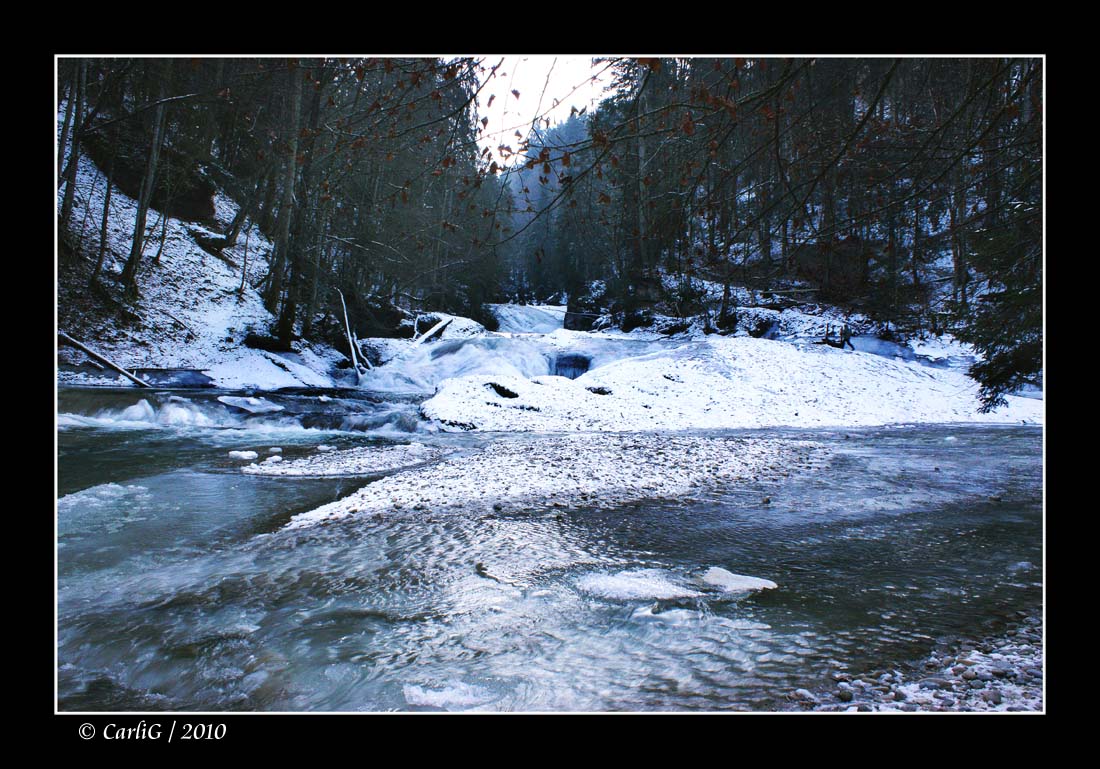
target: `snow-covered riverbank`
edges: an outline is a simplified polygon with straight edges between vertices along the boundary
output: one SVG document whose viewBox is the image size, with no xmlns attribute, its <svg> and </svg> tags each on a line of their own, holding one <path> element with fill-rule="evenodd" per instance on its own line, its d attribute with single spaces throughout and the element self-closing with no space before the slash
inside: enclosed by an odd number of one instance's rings
<svg viewBox="0 0 1100 769">
<path fill-rule="evenodd" d="M 645 430 L 662 429 L 845 426 L 941 422 L 1042 423 L 1043 402 L 1009 396 L 1009 405 L 990 414 L 978 413 L 977 384 L 959 371 L 934 368 L 878 355 L 762 339 L 714 336 L 684 344 L 668 343 L 667 347 L 608 363 L 573 379 L 555 376 L 525 378 L 512 373 L 470 375 L 448 379 L 422 407 L 422 414 L 454 430 Z"/>
<path fill-rule="evenodd" d="M 548 510 L 579 506 L 608 507 L 646 499 L 676 497 L 726 484 L 811 469 L 821 463 L 825 453 L 812 443 L 670 435 L 654 442 L 652 436 L 608 435 L 547 436 L 536 440 L 499 440 L 474 453 L 454 456 L 436 464 L 385 477 L 343 499 L 295 517 L 288 526 L 295 528 L 352 516 L 418 514 L 441 512 L 488 513 L 492 511 Z"/>
</svg>

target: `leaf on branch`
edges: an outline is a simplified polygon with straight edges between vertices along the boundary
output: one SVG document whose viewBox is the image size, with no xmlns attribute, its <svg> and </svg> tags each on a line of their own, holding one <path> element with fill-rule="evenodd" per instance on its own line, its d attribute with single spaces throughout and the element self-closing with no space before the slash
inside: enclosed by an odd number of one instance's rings
<svg viewBox="0 0 1100 769">
<path fill-rule="evenodd" d="M 514 97 L 518 100 L 520 97 L 520 93 L 518 90 L 514 89 L 511 92 Z"/>
</svg>

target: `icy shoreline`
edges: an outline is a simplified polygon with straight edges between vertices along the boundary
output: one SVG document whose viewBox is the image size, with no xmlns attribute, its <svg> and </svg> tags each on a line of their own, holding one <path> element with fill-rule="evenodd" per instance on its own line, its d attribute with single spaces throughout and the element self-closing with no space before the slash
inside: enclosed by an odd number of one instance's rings
<svg viewBox="0 0 1100 769">
<path fill-rule="evenodd" d="M 286 528 L 298 528 L 358 515 L 473 511 L 490 512 L 564 508 L 573 506 L 608 507 L 649 499 L 670 498 L 736 481 L 778 475 L 819 466 L 827 455 L 823 447 L 811 442 L 768 439 L 668 436 L 654 444 L 650 437 L 625 434 L 539 436 L 537 440 L 510 439 L 497 441 L 472 454 L 455 456 L 380 479 L 345 498 L 293 518 Z"/>
</svg>

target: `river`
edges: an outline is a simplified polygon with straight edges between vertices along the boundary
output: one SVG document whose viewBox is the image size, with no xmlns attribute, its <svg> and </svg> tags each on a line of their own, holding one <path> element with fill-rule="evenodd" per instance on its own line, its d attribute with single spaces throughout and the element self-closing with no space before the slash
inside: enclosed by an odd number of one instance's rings
<svg viewBox="0 0 1100 769">
<path fill-rule="evenodd" d="M 58 394 L 58 706 L 67 710 L 243 710 L 310 711 L 465 710 L 548 711 L 785 709 L 795 689 L 822 690 L 839 670 L 855 675 L 918 661 L 943 639 L 977 637 L 1020 611 L 1037 611 L 1042 601 L 1042 431 L 1034 427 L 935 425 L 848 429 L 717 431 L 702 434 L 814 442 L 827 448 L 828 464 L 814 472 L 738 484 L 694 496 L 617 506 L 442 515 L 417 511 L 301 529 L 283 529 L 292 516 L 345 496 L 376 477 L 275 478 L 243 474 L 230 449 L 295 458 L 329 445 L 336 449 L 416 441 L 465 452 L 512 435 L 433 433 L 417 417 L 418 399 L 349 391 L 258 393 L 63 389 Z M 712 567 L 776 582 L 776 589 L 731 593 L 709 590 L 697 577 Z M 217 399 L 253 397 L 282 408 L 252 415 Z"/>
</svg>

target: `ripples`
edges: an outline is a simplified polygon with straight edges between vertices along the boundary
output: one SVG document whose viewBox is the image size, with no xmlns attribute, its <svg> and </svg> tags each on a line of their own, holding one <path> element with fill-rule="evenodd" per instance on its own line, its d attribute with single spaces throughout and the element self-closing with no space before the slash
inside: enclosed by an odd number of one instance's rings
<svg viewBox="0 0 1100 769">
<path fill-rule="evenodd" d="M 940 635 L 966 631 L 981 616 L 1038 600 L 1041 552 L 1039 468 L 1033 464 L 1031 432 L 993 461 L 967 433 L 947 444 L 932 429 L 925 443 L 892 439 L 873 451 L 863 444 L 817 476 L 800 474 L 696 498 L 543 514 L 438 514 L 409 512 L 290 531 L 271 524 L 330 497 L 338 487 L 282 485 L 260 495 L 265 480 L 228 474 L 175 472 L 82 490 L 59 503 L 59 689 L 61 710 L 129 705 L 154 709 L 335 710 L 519 710 L 776 709 L 795 688 L 813 688 L 835 669 L 877 669 L 884 660 L 919 658 Z M 924 455 L 925 445 L 968 444 L 968 452 L 930 458 L 942 468 L 924 498 L 913 496 L 910 454 Z M 728 593 L 704 576 L 710 571 L 773 580 L 775 589 Z M 1019 496 L 989 502 L 989 463 L 1012 472 Z M 125 535 L 127 547 L 114 559 L 93 556 Z M 978 462 L 983 465 L 965 494 L 956 490 Z M 300 496 L 289 505 L 281 495 L 294 488 Z"/>
</svg>

